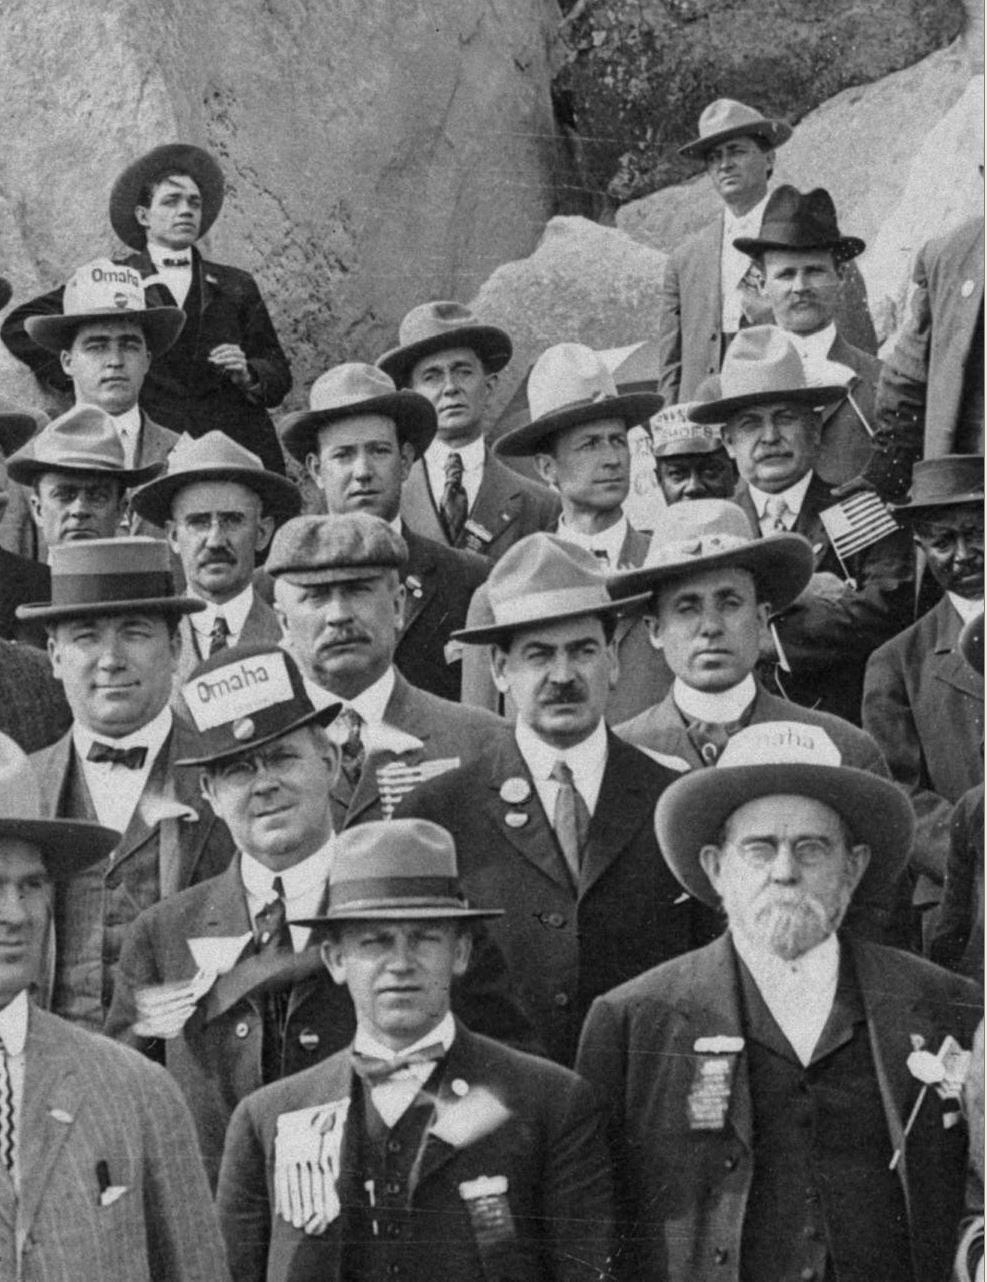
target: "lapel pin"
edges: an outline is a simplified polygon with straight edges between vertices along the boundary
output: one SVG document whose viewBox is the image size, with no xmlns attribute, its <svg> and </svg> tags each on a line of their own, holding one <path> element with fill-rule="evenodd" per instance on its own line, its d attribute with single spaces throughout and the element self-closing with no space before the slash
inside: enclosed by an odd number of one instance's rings
<svg viewBox="0 0 987 1282">
<path fill-rule="evenodd" d="M 453 1094 L 461 1098 L 468 1094 L 469 1088 L 468 1084 L 463 1078 L 455 1078 L 451 1083 L 451 1089 Z"/>
<path fill-rule="evenodd" d="M 505 816 L 505 821 L 508 826 L 515 829 L 521 828 L 528 823 L 529 817 L 524 811 L 508 811 Z"/>
<path fill-rule="evenodd" d="M 419 577 L 414 575 L 409 575 L 405 581 L 406 588 L 414 598 L 419 599 L 422 597 L 423 593 L 422 583 Z"/>
<path fill-rule="evenodd" d="M 74 1120 L 72 1115 L 65 1111 L 59 1108 L 54 1108 L 49 1111 L 49 1115 L 55 1120 L 64 1124 L 71 1124 Z"/>
<path fill-rule="evenodd" d="M 975 287 L 973 279 L 966 279 L 961 288 L 961 296 L 968 299 L 973 293 Z"/>
<path fill-rule="evenodd" d="M 519 805 L 529 800 L 531 793 L 531 786 L 525 778 L 518 776 L 511 776 L 501 786 L 499 793 L 501 799 L 509 805 Z"/>
<path fill-rule="evenodd" d="M 698 1054 L 729 1054 L 740 1053 L 744 1048 L 744 1038 L 722 1035 L 710 1037 L 699 1037 L 694 1044 L 694 1051 Z"/>
</svg>

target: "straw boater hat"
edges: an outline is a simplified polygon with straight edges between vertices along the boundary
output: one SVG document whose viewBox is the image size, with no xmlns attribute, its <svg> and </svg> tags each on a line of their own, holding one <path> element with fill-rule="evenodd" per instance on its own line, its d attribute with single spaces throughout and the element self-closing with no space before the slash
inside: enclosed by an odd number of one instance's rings
<svg viewBox="0 0 987 1282">
<path fill-rule="evenodd" d="M 297 487 L 280 475 L 266 470 L 260 458 L 220 431 L 213 430 L 198 438 L 182 435 L 168 456 L 166 473 L 132 493 L 131 504 L 139 516 L 162 528 L 172 515 L 172 503 L 177 493 L 186 486 L 209 481 L 235 482 L 251 490 L 260 497 L 265 511 L 280 522 L 297 515 L 301 507 L 301 496 Z"/>
<path fill-rule="evenodd" d="M 848 261 L 862 253 L 866 247 L 865 242 L 857 237 L 844 236 L 839 230 L 835 205 L 829 193 L 824 188 L 817 188 L 803 194 L 793 186 L 783 184 L 770 193 L 757 237 L 739 237 L 733 243 L 739 251 L 756 258 L 768 250 L 830 250 L 838 262 Z"/>
<path fill-rule="evenodd" d="M 420 457 L 434 436 L 437 422 L 434 407 L 425 397 L 407 390 L 398 390 L 390 376 L 374 366 L 356 362 L 350 362 L 333 367 L 318 378 L 310 389 L 310 410 L 289 414 L 282 419 L 279 428 L 284 447 L 295 459 L 304 464 L 309 454 L 318 453 L 318 435 L 321 428 L 353 416 L 380 415 L 394 420 L 399 442 L 411 444 L 415 458 Z"/>
<path fill-rule="evenodd" d="M 728 348 L 720 373 L 720 399 L 693 405 L 689 417 L 696 423 L 724 423 L 731 415 L 751 406 L 779 403 L 795 403 L 818 409 L 842 399 L 846 388 L 840 384 L 810 387 L 807 382 L 802 359 L 784 331 L 772 324 L 741 329 Z"/>
<path fill-rule="evenodd" d="M 869 845 L 872 856 L 856 892 L 865 899 L 891 886 L 906 866 L 914 835 L 914 816 L 909 798 L 893 782 L 863 770 L 843 765 L 839 750 L 823 728 L 799 722 L 768 722 L 751 725 L 732 736 L 715 766 L 681 775 L 660 795 L 655 814 L 655 831 L 665 860 L 687 891 L 708 905 L 718 906 L 719 898 L 698 861 L 702 847 L 717 844 L 719 833 L 731 814 L 749 801 L 771 795 L 805 796 L 822 802 L 842 816 L 857 843 Z"/>
<path fill-rule="evenodd" d="M 68 819 L 42 819 L 41 791 L 36 774 L 27 756 L 17 744 L 5 734 L 0 734 L 0 841 L 5 838 L 28 843 L 39 848 L 49 877 L 56 881 L 67 879 L 108 855 L 121 839 L 119 832 L 92 822 Z"/>
<path fill-rule="evenodd" d="M 927 517 L 933 509 L 962 505 L 983 506 L 985 495 L 983 455 L 955 454 L 918 461 L 914 466 L 909 494 L 904 503 L 888 504 L 896 519 L 910 521 Z"/>
<path fill-rule="evenodd" d="M 82 404 L 74 407 L 51 422 L 8 460 L 8 470 L 10 477 L 21 484 L 30 485 L 45 472 L 60 471 L 88 474 L 116 480 L 125 488 L 142 484 L 156 477 L 165 465 L 161 461 L 139 468 L 126 468 L 123 448 L 112 418 L 97 406 Z"/>
<path fill-rule="evenodd" d="M 146 229 L 136 220 L 135 211 L 144 189 L 150 181 L 176 173 L 186 174 L 195 181 L 202 199 L 202 214 L 199 232 L 200 238 L 206 234 L 217 218 L 223 203 L 225 187 L 222 171 L 214 157 L 200 147 L 185 143 L 172 143 L 156 147 L 129 165 L 115 181 L 110 195 L 109 218 L 114 231 L 124 243 L 134 249 L 143 250 L 146 244 Z"/>
<path fill-rule="evenodd" d="M 63 543 L 50 548 L 51 601 L 17 606 L 17 618 L 55 622 L 84 616 L 141 613 L 180 615 L 198 612 L 206 608 L 206 602 L 175 595 L 168 546 L 163 540 L 136 536 Z"/>
<path fill-rule="evenodd" d="M 338 703 L 315 709 L 294 659 L 281 647 L 269 645 L 240 645 L 224 649 L 197 666 L 181 690 L 199 737 L 197 755 L 175 761 L 178 766 L 218 765 L 311 724 L 326 726 L 334 720 L 343 705 Z"/>
<path fill-rule="evenodd" d="M 772 149 L 782 145 L 791 137 L 792 129 L 784 120 L 767 118 L 755 109 L 737 101 L 724 98 L 716 100 L 704 109 L 699 119 L 699 136 L 678 149 L 680 155 L 689 159 L 701 160 L 710 149 L 720 143 L 736 137 L 748 136 L 760 138 Z"/>
<path fill-rule="evenodd" d="M 781 533 L 755 538 L 747 516 L 735 502 L 719 499 L 697 499 L 668 506 L 658 514 L 648 552 L 642 567 L 612 575 L 607 581 L 611 596 L 618 601 L 641 592 L 648 594 L 679 578 L 730 567 L 750 571 L 757 584 L 759 597 L 770 602 L 773 612 L 780 612 L 793 602 L 810 582 L 815 564 L 811 545 L 801 534 Z"/>
<path fill-rule="evenodd" d="M 70 348 L 77 330 L 83 324 L 111 319 L 133 321 L 142 328 L 150 355 L 158 356 L 173 346 L 185 325 L 186 315 L 181 308 L 174 306 L 147 307 L 143 278 L 138 271 L 125 263 L 100 258 L 85 264 L 74 273 L 64 288 L 61 313 L 28 317 L 25 324 L 28 335 L 40 346 L 57 353 Z"/>
<path fill-rule="evenodd" d="M 612 373 L 593 349 L 578 343 L 561 343 L 547 349 L 534 364 L 528 377 L 527 392 L 531 421 L 499 438 L 494 447 L 494 453 L 507 457 L 522 457 L 540 452 L 556 432 L 588 422 L 612 418 L 621 419 L 628 428 L 644 423 L 663 406 L 663 399 L 655 393 L 619 393 Z"/>
<path fill-rule="evenodd" d="M 451 639 L 473 644 L 503 643 L 515 630 L 550 624 L 589 615 L 603 618 L 616 616 L 647 600 L 647 595 L 613 602 L 607 591 L 605 578 L 598 568 L 598 562 L 590 552 L 553 535 L 545 533 L 535 533 L 520 540 L 494 565 L 486 584 L 492 623 L 453 632 Z"/>
<path fill-rule="evenodd" d="M 399 387 L 407 386 L 415 363 L 435 352 L 455 348 L 467 348 L 475 351 L 487 373 L 497 373 L 510 362 L 513 348 L 508 334 L 500 328 L 484 324 L 466 307 L 454 301 L 433 301 L 418 306 L 406 314 L 399 327 L 399 344 L 380 357 L 376 363 Z"/>
<path fill-rule="evenodd" d="M 358 824 L 335 836 L 329 880 L 328 909 L 324 916 L 302 920 L 294 924 L 321 928 L 348 921 L 373 920 L 469 920 L 492 919 L 503 915 L 502 910 L 471 908 L 458 879 L 456 848 L 451 832 L 425 819 L 396 819 Z"/>
<path fill-rule="evenodd" d="M 372 578 L 390 569 L 401 571 L 407 563 L 408 553 L 406 541 L 385 521 L 364 511 L 334 515 L 306 515 L 289 520 L 274 536 L 266 569 L 270 575 L 299 585 Z"/>
</svg>

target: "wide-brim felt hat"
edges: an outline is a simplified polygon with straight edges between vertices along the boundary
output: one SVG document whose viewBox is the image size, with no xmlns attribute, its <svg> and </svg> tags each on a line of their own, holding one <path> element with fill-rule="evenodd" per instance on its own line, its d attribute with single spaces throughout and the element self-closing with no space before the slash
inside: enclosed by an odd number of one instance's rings
<svg viewBox="0 0 987 1282">
<path fill-rule="evenodd" d="M 116 481 L 125 488 L 141 485 L 155 478 L 163 470 L 164 462 L 156 462 L 143 467 L 129 468 L 124 466 L 124 450 L 111 417 L 102 409 L 94 405 L 78 404 L 45 426 L 7 460 L 7 469 L 11 478 L 21 484 L 30 485 L 38 478 L 48 472 L 68 472 L 93 475 Z"/>
<path fill-rule="evenodd" d="M 953 454 L 919 461 L 914 465 L 909 493 L 905 501 L 900 503 L 890 503 L 889 507 L 897 519 L 921 518 L 933 509 L 969 504 L 982 505 L 985 499 L 984 456 L 969 454 Z"/>
<path fill-rule="evenodd" d="M 5 458 L 9 458 L 26 444 L 49 420 L 42 411 L 34 411 L 22 408 L 5 397 L 0 396 L 0 452 Z"/>
<path fill-rule="evenodd" d="M 400 325 L 398 345 L 383 354 L 376 362 L 377 366 L 389 375 L 398 387 L 406 386 L 416 363 L 434 352 L 457 348 L 467 348 L 475 352 L 487 373 L 497 373 L 509 363 L 513 350 L 509 335 L 501 328 L 483 323 L 466 307 L 454 301 L 432 301 L 416 307 L 405 316 Z"/>
<path fill-rule="evenodd" d="M 435 410 L 430 401 L 417 393 L 398 389 L 390 376 L 377 367 L 357 362 L 349 362 L 332 368 L 317 379 L 310 391 L 310 409 L 286 415 L 280 422 L 279 429 L 283 446 L 296 460 L 304 464 L 309 454 L 318 453 L 318 435 L 321 428 L 355 416 L 378 415 L 390 418 L 395 424 L 399 443 L 411 445 L 415 458 L 420 458 L 436 433 L 437 421 Z"/>
<path fill-rule="evenodd" d="M 187 143 L 169 143 L 154 148 L 130 164 L 117 178 L 110 193 L 109 206 L 110 223 L 118 237 L 131 248 L 142 250 L 146 243 L 146 229 L 136 220 L 135 211 L 143 189 L 157 176 L 172 173 L 188 174 L 197 184 L 202 201 L 202 215 L 198 234 L 200 238 L 207 233 L 219 215 L 225 195 L 225 183 L 221 167 L 211 154 L 198 146 Z"/>
<path fill-rule="evenodd" d="M 728 348 L 720 373 L 720 398 L 693 405 L 688 415 L 696 423 L 724 423 L 729 417 L 743 409 L 763 404 L 790 403 L 820 409 L 843 398 L 847 391 L 843 384 L 808 387 L 801 358 L 784 331 L 774 325 L 761 325 L 740 330 Z"/>
<path fill-rule="evenodd" d="M 172 516 L 172 505 L 175 495 L 186 486 L 212 481 L 225 481 L 242 485 L 259 496 L 265 511 L 279 523 L 298 515 L 302 502 L 298 487 L 285 478 L 264 468 L 262 460 L 221 431 L 213 430 L 197 438 L 184 435 L 171 451 L 166 462 L 167 472 L 132 493 L 130 501 L 132 508 L 143 518 L 162 528 Z"/>
<path fill-rule="evenodd" d="M 839 751 L 822 728 L 799 722 L 768 722 L 752 725 L 732 736 L 715 767 L 687 772 L 674 781 L 660 796 L 655 813 L 655 832 L 665 860 L 685 890 L 707 904 L 718 907 L 720 900 L 698 859 L 702 847 L 719 843 L 719 834 L 732 813 L 750 801 L 767 796 L 805 796 L 820 801 L 838 813 L 853 834 L 854 843 L 869 845 L 872 856 L 855 893 L 867 899 L 889 888 L 905 870 L 914 838 L 914 815 L 909 797 L 892 781 L 860 769 L 843 765 Z"/>
<path fill-rule="evenodd" d="M 735 100 L 729 99 L 718 99 L 705 108 L 700 117 L 698 137 L 677 149 L 683 158 L 701 160 L 709 149 L 734 137 L 751 136 L 759 137 L 772 149 L 784 144 L 792 136 L 792 127 L 782 119 L 765 117 L 761 112 Z"/>
<path fill-rule="evenodd" d="M 764 210 L 760 229 L 756 237 L 739 237 L 732 243 L 741 252 L 757 258 L 767 250 L 788 250 L 793 251 L 830 250 L 839 262 L 848 261 L 862 253 L 867 246 L 861 238 L 843 235 L 839 230 L 835 206 L 830 194 L 823 188 L 817 188 L 802 194 L 794 186 L 782 185 L 771 192 Z"/>
</svg>

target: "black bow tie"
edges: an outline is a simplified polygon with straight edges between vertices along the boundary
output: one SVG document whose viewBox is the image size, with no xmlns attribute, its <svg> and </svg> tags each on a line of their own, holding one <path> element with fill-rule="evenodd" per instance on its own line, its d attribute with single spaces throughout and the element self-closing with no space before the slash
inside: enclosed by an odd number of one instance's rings
<svg viewBox="0 0 987 1282">
<path fill-rule="evenodd" d="M 143 767 L 147 757 L 148 749 L 142 746 L 124 748 L 94 740 L 87 754 L 87 760 L 94 763 L 108 763 L 112 765 L 121 765 L 130 769 L 139 769 Z"/>
<path fill-rule="evenodd" d="M 383 1084 L 396 1074 L 412 1065 L 437 1062 L 443 1058 L 446 1052 L 442 1043 L 438 1042 L 404 1055 L 400 1055 L 391 1060 L 386 1060 L 354 1051 L 351 1055 L 351 1061 L 354 1072 L 372 1087 Z"/>
<path fill-rule="evenodd" d="M 179 268 L 190 268 L 191 264 L 191 260 L 187 258 L 162 258 L 162 267 Z"/>
</svg>

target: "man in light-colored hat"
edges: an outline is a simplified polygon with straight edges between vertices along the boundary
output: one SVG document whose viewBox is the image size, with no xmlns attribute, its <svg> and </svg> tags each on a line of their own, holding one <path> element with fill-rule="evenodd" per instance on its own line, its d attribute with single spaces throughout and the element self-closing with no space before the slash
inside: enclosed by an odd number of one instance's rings
<svg viewBox="0 0 987 1282">
<path fill-rule="evenodd" d="M 736 470 L 723 445 L 718 424 L 695 424 L 689 417 L 692 401 L 662 409 L 651 417 L 649 423 L 657 481 L 666 504 L 670 506 L 683 500 L 712 499 L 727 499 L 733 495 L 736 484 Z M 715 382 L 718 395 L 718 381 L 712 378 L 704 385 L 708 389 Z M 704 399 L 704 388 L 703 384 L 697 391 L 697 399 Z"/>
<path fill-rule="evenodd" d="M 61 543 L 51 550 L 51 601 L 20 607 L 20 614 L 46 624 L 54 673 L 62 683 L 75 720 L 65 736 L 32 757 L 40 778 L 45 815 L 96 819 L 124 834 L 112 855 L 65 882 L 56 895 L 54 909 L 58 945 L 51 1003 L 57 1014 L 100 1032 L 111 993 L 111 975 L 126 929 L 141 909 L 227 867 L 233 846 L 225 825 L 215 819 L 189 779 L 175 775 L 175 760 L 196 755 L 197 733 L 175 720 L 168 705 L 179 648 L 179 617 L 203 608 L 200 602 L 174 595 L 167 544 L 159 540 L 140 537 Z"/>
<path fill-rule="evenodd" d="M 554 1060 L 571 1065 L 583 1016 L 594 997 L 639 971 L 710 939 L 715 925 L 696 900 L 680 897 L 656 846 L 652 821 L 655 802 L 676 773 L 613 735 L 603 718 L 609 694 L 619 674 L 614 628 L 621 613 L 647 598 L 613 603 L 593 554 L 550 534 L 535 534 L 515 545 L 495 566 L 488 581 L 492 621 L 459 634 L 464 642 L 488 648 L 497 686 L 510 695 L 518 712 L 513 730 L 490 740 L 476 760 L 415 790 L 397 812 L 433 820 L 454 833 L 467 893 L 498 899 L 508 912 L 491 930 L 506 956 L 519 996 Z"/>
<path fill-rule="evenodd" d="M 413 1282 L 485 1282 L 493 1277 L 596 1282 L 609 1274 L 613 1209 L 607 1160 L 594 1103 L 586 1085 L 566 1069 L 501 1046 L 452 1017 L 449 992 L 469 964 L 474 924 L 501 913 L 469 905 L 457 878 L 457 849 L 449 831 L 415 819 L 363 825 L 338 838 L 330 873 L 328 912 L 308 924 L 325 937 L 322 954 L 333 980 L 348 989 L 357 1013 L 353 1043 L 318 1067 L 256 1093 L 240 1104 L 230 1124 L 217 1197 L 232 1270 L 240 1282 L 325 1282 L 398 1276 Z"/>
<path fill-rule="evenodd" d="M 376 361 L 400 388 L 405 387 L 427 398 L 436 410 L 437 430 L 421 459 L 414 464 L 402 491 L 401 514 L 411 528 L 433 540 L 468 549 L 495 560 L 521 538 L 536 531 L 551 529 L 558 516 L 558 501 L 554 496 L 494 458 L 484 439 L 484 415 L 499 374 L 512 357 L 510 336 L 497 327 L 483 324 L 467 307 L 452 301 L 432 301 L 416 307 L 405 316 L 399 328 L 399 344 Z"/>
<path fill-rule="evenodd" d="M 923 929 L 927 940 L 935 919 L 928 912 L 939 901 L 946 869 L 951 809 L 968 790 L 983 782 L 984 678 L 965 662 L 957 650 L 963 624 L 984 613 L 984 459 L 978 455 L 951 455 L 916 463 L 909 499 L 893 508 L 896 518 L 910 531 L 925 557 L 928 572 L 943 591 L 942 599 L 916 622 L 876 650 L 866 666 L 863 707 L 864 724 L 883 748 L 894 778 L 910 794 L 919 820 L 911 870 L 916 879 L 915 904 L 928 919 Z"/>
<path fill-rule="evenodd" d="M 37 780 L 24 754 L 6 737 L 0 736 L 0 926 L 4 946 L 0 971 L 0 1037 L 3 1043 L 0 1143 L 4 1213 L 0 1220 L 0 1252 L 8 1277 L 83 1277 L 128 1282 L 136 1278 L 197 1282 L 230 1277 L 189 1114 L 175 1085 L 160 1068 L 39 1008 L 30 995 L 42 986 L 52 923 L 52 902 L 66 882 L 108 857 L 120 834 L 88 820 L 43 819 Z"/>
<path fill-rule="evenodd" d="M 878 502 L 858 513 L 854 504 L 838 505 L 815 468 L 820 448 L 821 410 L 844 397 L 843 385 L 809 386 L 801 360 L 786 334 L 775 326 L 754 326 L 740 333 L 728 352 L 720 378 L 720 398 L 694 406 L 689 415 L 696 423 L 720 422 L 725 447 L 737 465 L 742 483 L 736 499 L 762 538 L 781 531 L 802 534 L 812 545 L 815 571 L 805 592 L 772 619 L 773 648 L 765 663 L 774 666 L 768 681 L 794 702 L 832 712 L 859 725 L 864 668 L 871 651 L 908 624 L 912 609 L 913 555 L 906 532 L 897 527 Z"/>
<path fill-rule="evenodd" d="M 280 641 L 282 631 L 273 609 L 256 592 L 253 581 L 259 555 L 265 553 L 276 527 L 300 512 L 301 497 L 297 487 L 279 474 L 267 471 L 259 458 L 219 431 L 210 432 L 199 438 L 183 437 L 168 458 L 166 473 L 135 491 L 131 501 L 133 510 L 148 522 L 165 528 L 170 548 L 180 561 L 188 594 L 206 605 L 201 613 L 184 617 L 179 625 L 182 647 L 176 678 L 179 685 L 203 659 L 229 646 Z"/>
<path fill-rule="evenodd" d="M 631 526 L 623 509 L 631 483 L 629 432 L 661 407 L 660 397 L 646 391 L 622 395 L 598 353 L 580 343 L 561 343 L 546 350 L 533 365 L 527 387 L 531 421 L 498 439 L 494 452 L 509 458 L 531 458 L 547 485 L 559 494 L 562 510 L 554 534 L 593 554 L 602 569 L 640 565 L 650 541 L 647 534 Z M 621 673 L 608 699 L 607 714 L 612 721 L 624 720 L 653 703 L 668 686 L 671 677 L 660 656 L 650 647 L 641 621 L 632 617 L 618 621 L 615 638 Z M 470 645 L 463 656 L 463 702 L 490 708 L 513 718 L 514 710 L 494 684 L 487 649 Z M 493 620 L 486 584 L 475 592 L 466 621 L 467 629 L 488 625 Z"/>
<path fill-rule="evenodd" d="M 490 739 L 505 732 L 503 720 L 484 710 L 463 708 L 411 684 L 395 665 L 407 599 L 407 548 L 401 536 L 381 518 L 357 511 L 341 516 L 301 516 L 286 523 L 276 534 L 266 568 L 275 580 L 275 605 L 285 629 L 285 643 L 301 668 L 315 704 L 343 703 L 343 711 L 333 730 L 342 743 L 342 769 L 332 791 L 335 830 L 390 814 L 399 795 L 435 773 L 452 770 L 477 756 Z"/>
<path fill-rule="evenodd" d="M 758 277 L 747 257 L 733 244 L 738 237 L 757 236 L 768 199 L 768 183 L 774 167 L 775 150 L 789 139 L 793 130 L 784 120 L 767 118 L 754 108 L 730 99 L 717 99 L 701 113 L 698 138 L 679 149 L 682 156 L 702 162 L 719 199 L 723 201 L 723 213 L 673 250 L 665 266 L 657 339 L 660 348 L 659 389 L 668 404 L 691 400 L 703 379 L 719 371 L 726 350 L 736 333 L 747 325 L 771 321 L 770 309 L 760 294 Z M 867 309 L 866 290 L 859 272 L 850 267 L 841 303 L 839 327 L 847 340 L 869 351 L 876 350 L 876 335 Z"/>
<path fill-rule="evenodd" d="M 192 144 L 176 143 L 156 147 L 130 164 L 117 179 L 110 194 L 109 215 L 113 230 L 130 251 L 109 265 L 119 277 L 135 275 L 145 283 L 147 303 L 154 309 L 168 308 L 186 317 L 179 338 L 154 358 L 143 384 L 140 402 L 151 418 L 177 433 L 199 436 L 212 429 L 221 430 L 261 457 L 267 468 L 284 474 L 284 462 L 267 409 L 280 403 L 291 387 L 289 366 L 254 278 L 247 271 L 203 259 L 194 244 L 208 232 L 221 210 L 225 184 L 218 162 L 206 151 Z M 42 382 L 62 391 L 70 390 L 64 358 L 60 369 L 36 331 L 39 321 L 66 311 L 61 287 L 15 308 L 4 322 L 0 334 L 8 350 L 31 367 Z"/>
<path fill-rule="evenodd" d="M 712 944 L 646 973 L 594 1003 L 583 1032 L 576 1068 L 594 1084 L 609 1115 L 618 1194 L 627 1222 L 617 1277 L 678 1282 L 840 1278 L 848 1281 L 947 1278 L 963 1203 L 967 1135 L 958 1113 L 958 1096 L 983 999 L 977 986 L 903 952 L 852 938 L 839 927 L 853 897 L 880 895 L 904 870 L 915 824 L 908 799 L 894 783 L 845 765 L 825 730 L 796 722 L 752 724 L 733 738 L 714 769 L 688 772 L 661 796 L 654 819 L 662 851 L 684 890 L 725 911 L 729 930 Z"/>
<path fill-rule="evenodd" d="M 404 569 L 405 599 L 404 622 L 396 656 L 397 667 L 412 684 L 448 700 L 458 700 L 460 687 L 460 649 L 449 643 L 449 632 L 464 624 L 470 599 L 490 568 L 488 559 L 419 534 L 400 518 L 401 493 L 415 461 L 421 457 L 436 433 L 436 412 L 428 400 L 417 393 L 397 389 L 390 376 L 373 366 L 352 362 L 328 369 L 311 387 L 310 410 L 286 416 L 281 425 L 284 448 L 305 467 L 322 492 L 329 515 L 368 512 L 388 522 L 406 543 L 408 558 Z"/>
</svg>

